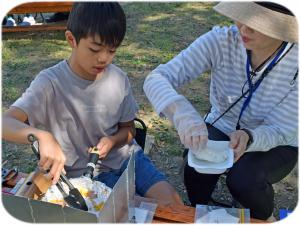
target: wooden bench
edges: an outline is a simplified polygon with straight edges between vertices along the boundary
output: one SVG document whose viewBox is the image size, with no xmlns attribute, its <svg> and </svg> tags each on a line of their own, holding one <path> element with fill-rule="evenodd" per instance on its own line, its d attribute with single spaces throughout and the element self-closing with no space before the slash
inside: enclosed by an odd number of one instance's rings
<svg viewBox="0 0 300 225">
<path fill-rule="evenodd" d="M 73 3 L 71 2 L 33 2 L 31 3 L 27 3 L 19 5 L 14 8 L 7 13 L 8 14 L 16 14 L 37 13 L 43 13 L 68 12 L 71 10 Z M 65 21 L 64 23 L 60 23 L 42 24 L 27 26 L 12 26 L 8 27 L 6 26 L 2 26 L 2 31 L 5 32 L 20 32 L 29 31 L 50 30 L 65 30 L 66 26 Z"/>
</svg>

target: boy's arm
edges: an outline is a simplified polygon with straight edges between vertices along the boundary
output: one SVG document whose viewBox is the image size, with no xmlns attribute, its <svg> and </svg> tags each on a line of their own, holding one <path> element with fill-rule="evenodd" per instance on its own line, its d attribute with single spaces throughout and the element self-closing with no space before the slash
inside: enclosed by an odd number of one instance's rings
<svg viewBox="0 0 300 225">
<path fill-rule="evenodd" d="M 136 132 L 135 129 L 134 120 L 127 122 L 122 122 L 118 124 L 119 128 L 117 132 L 114 135 L 101 138 L 98 144 L 97 143 L 97 147 L 99 150 L 99 157 L 101 158 L 105 158 L 111 149 L 115 147 L 118 147 L 131 143 L 131 142 L 135 136 Z"/>
<path fill-rule="evenodd" d="M 8 141 L 24 144 L 28 144 L 29 142 L 27 138 L 29 134 L 33 134 L 37 138 L 39 142 L 40 158 L 39 166 L 46 170 L 50 168 L 49 177 L 53 179 L 53 183 L 56 183 L 59 178 L 60 174 L 63 169 L 65 161 L 66 160 L 63 152 L 59 145 L 51 133 L 33 127 L 26 124 L 28 117 L 26 113 L 20 109 L 16 107 L 12 107 L 3 114 L 2 123 L 2 138 Z"/>
<path fill-rule="evenodd" d="M 133 119 L 132 121 L 126 122 L 122 122 L 118 124 L 119 128 L 116 134 L 112 136 L 115 142 L 114 148 L 115 147 L 123 146 L 123 145 L 131 143 L 136 134 L 135 125 Z"/>
<path fill-rule="evenodd" d="M 2 121 L 2 138 L 5 140 L 17 143 L 24 144 L 28 144 L 29 142 L 27 138 L 28 134 L 34 134 L 37 138 L 40 134 L 40 130 L 30 126 L 26 124 L 28 117 L 26 113 L 20 109 L 16 107 L 11 107 L 3 114 Z"/>
</svg>

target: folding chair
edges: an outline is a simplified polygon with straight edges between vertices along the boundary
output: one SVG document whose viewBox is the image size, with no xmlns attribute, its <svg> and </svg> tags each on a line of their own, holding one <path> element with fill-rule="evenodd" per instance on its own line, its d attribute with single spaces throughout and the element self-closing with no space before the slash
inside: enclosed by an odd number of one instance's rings
<svg viewBox="0 0 300 225">
<path fill-rule="evenodd" d="M 147 128 L 145 124 L 141 119 L 137 118 L 135 118 L 134 121 L 136 130 L 136 134 L 135 138 L 136 142 L 140 145 L 143 150 L 145 146 L 146 137 L 147 133 Z"/>
</svg>

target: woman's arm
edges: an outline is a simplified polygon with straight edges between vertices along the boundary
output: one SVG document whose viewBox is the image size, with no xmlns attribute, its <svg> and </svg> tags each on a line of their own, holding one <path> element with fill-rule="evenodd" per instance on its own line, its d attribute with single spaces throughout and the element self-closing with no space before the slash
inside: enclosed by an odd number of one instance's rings
<svg viewBox="0 0 300 225">
<path fill-rule="evenodd" d="M 212 69 L 212 66 L 220 66 L 222 57 L 220 44 L 218 40 L 218 32 L 211 31 L 201 36 L 188 47 L 167 63 L 160 65 L 147 76 L 143 87 L 146 95 L 158 114 L 160 114 L 166 106 L 173 102 L 184 98 L 183 96 L 179 95 L 175 89 L 191 81 L 201 75 L 202 73 Z"/>
</svg>

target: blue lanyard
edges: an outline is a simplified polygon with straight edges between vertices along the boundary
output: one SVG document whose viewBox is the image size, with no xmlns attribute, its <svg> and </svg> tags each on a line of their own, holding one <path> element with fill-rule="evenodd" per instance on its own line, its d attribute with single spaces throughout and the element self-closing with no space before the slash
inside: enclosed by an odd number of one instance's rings
<svg viewBox="0 0 300 225">
<path fill-rule="evenodd" d="M 240 129 L 240 125 L 239 122 L 245 110 L 249 104 L 251 100 L 253 94 L 257 89 L 266 75 L 272 70 L 275 65 L 276 65 L 277 61 L 287 45 L 287 42 L 284 42 L 280 49 L 274 58 L 271 62 L 263 72 L 260 78 L 253 84 L 251 80 L 250 69 L 250 56 L 248 53 L 247 55 L 246 72 L 247 76 L 247 80 L 249 88 L 249 92 L 248 96 L 244 102 L 240 112 L 236 127 L 236 131 Z"/>
</svg>

